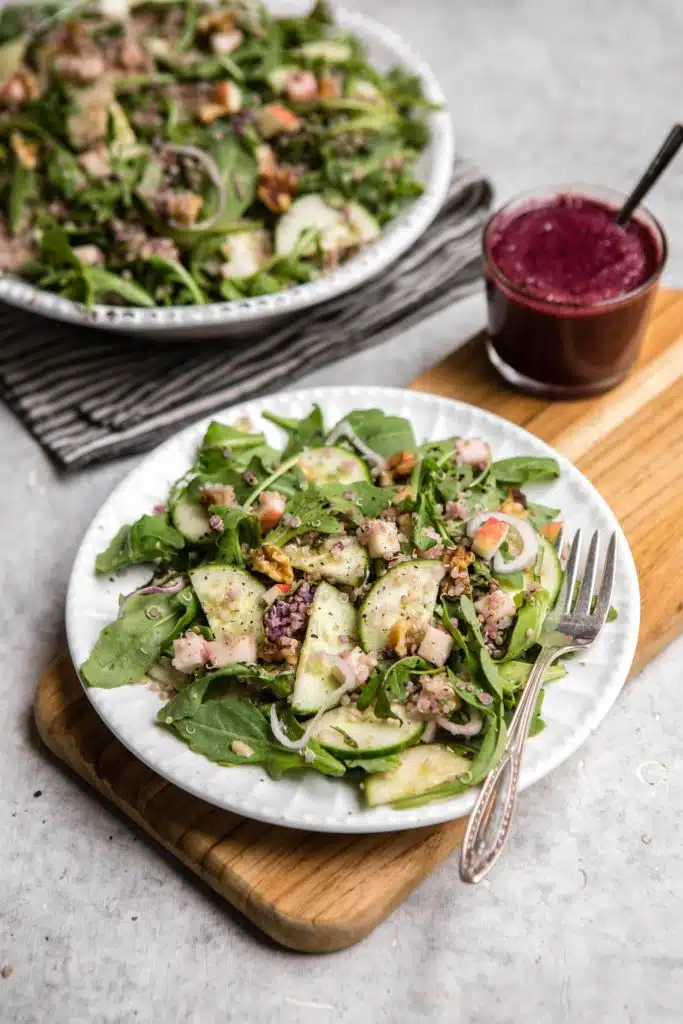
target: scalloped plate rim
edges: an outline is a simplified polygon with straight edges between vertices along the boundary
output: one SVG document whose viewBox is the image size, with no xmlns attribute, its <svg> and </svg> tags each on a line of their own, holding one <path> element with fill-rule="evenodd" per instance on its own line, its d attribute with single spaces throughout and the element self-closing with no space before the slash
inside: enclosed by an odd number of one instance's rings
<svg viewBox="0 0 683 1024">
<path fill-rule="evenodd" d="M 265 296 L 203 306 L 161 307 L 152 309 L 98 305 L 89 310 L 82 305 L 0 272 L 0 302 L 62 322 L 137 335 L 154 335 L 162 340 L 166 329 L 169 339 L 199 337 L 203 331 L 222 326 L 252 325 L 273 317 L 284 316 L 337 297 L 375 277 L 415 243 L 433 220 L 447 195 L 455 150 L 453 130 L 445 95 L 433 71 L 405 40 L 380 22 L 357 11 L 336 6 L 335 15 L 338 23 L 390 51 L 401 64 L 421 78 L 428 97 L 444 108 L 430 114 L 431 140 L 425 152 L 432 158 L 423 194 L 385 228 L 377 241 L 369 245 L 338 269 L 317 280 Z M 284 13 L 297 4 L 274 0 L 269 6 Z"/>
<path fill-rule="evenodd" d="M 544 733 L 529 742 L 533 764 L 523 766 L 521 789 L 525 789 L 550 772 L 575 752 L 602 720 L 621 690 L 635 653 L 640 617 L 639 589 L 635 565 L 625 537 L 611 509 L 589 481 L 568 460 L 522 428 L 488 412 L 454 400 L 396 388 L 346 386 L 298 389 L 234 405 L 183 429 L 148 455 L 124 478 L 101 507 L 88 528 L 77 553 L 68 586 L 66 615 L 69 649 L 76 665 L 88 654 L 96 627 L 90 625 L 90 638 L 83 637 L 92 619 L 88 591 L 96 595 L 103 584 L 94 581 L 91 558 L 104 538 L 101 521 L 118 505 L 130 505 L 126 492 L 146 478 L 157 463 L 183 461 L 211 419 L 233 418 L 245 412 L 255 416 L 261 408 L 275 404 L 295 414 L 318 399 L 324 409 L 337 404 L 347 408 L 376 405 L 420 419 L 427 407 L 435 407 L 438 423 L 444 417 L 456 433 L 459 422 L 477 420 L 524 450 L 553 455 L 559 459 L 563 474 L 556 485 L 576 490 L 581 499 L 574 508 L 587 506 L 606 528 L 618 531 L 619 618 L 603 639 L 614 650 L 613 663 L 601 670 L 599 661 L 591 669 L 599 684 L 594 698 L 580 690 L 592 666 L 570 663 L 568 676 L 548 688 L 546 704 L 550 710 L 556 702 L 555 694 L 563 695 L 560 704 L 587 697 L 591 703 L 579 724 L 565 730 L 564 741 L 539 759 L 533 753 L 533 744 L 543 744 Z M 367 810 L 354 797 L 355 807 L 343 795 L 336 801 L 344 806 L 339 812 L 322 814 L 320 805 L 327 807 L 336 794 L 352 790 L 347 784 L 312 775 L 273 783 L 259 768 L 222 769 L 191 751 L 182 743 L 148 720 L 138 721 L 134 708 L 148 701 L 149 687 L 124 687 L 114 690 L 95 690 L 83 686 L 89 700 L 113 733 L 134 755 L 172 783 L 215 806 L 270 824 L 321 832 L 372 833 L 437 825 L 466 815 L 474 802 L 475 791 L 410 810 L 398 811 L 386 806 Z M 249 774 L 253 781 L 247 799 L 236 799 L 226 784 L 236 771 Z M 274 801 L 259 799 L 253 793 L 264 786 Z M 116 604 L 107 604 L 107 616 L 113 617 Z M 125 722 L 126 712 L 132 710 L 132 725 Z M 114 515 L 116 523 L 132 517 Z M 550 711 L 549 728 L 557 727 Z"/>
</svg>

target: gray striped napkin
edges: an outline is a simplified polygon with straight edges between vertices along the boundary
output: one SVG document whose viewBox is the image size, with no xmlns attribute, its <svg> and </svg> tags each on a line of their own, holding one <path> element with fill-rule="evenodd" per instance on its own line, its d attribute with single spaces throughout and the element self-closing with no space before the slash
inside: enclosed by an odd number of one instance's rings
<svg viewBox="0 0 683 1024">
<path fill-rule="evenodd" d="M 243 339 L 170 344 L 166 346 L 54 322 L 7 307 L 0 307 L 0 392 L 42 446 L 63 469 L 72 469 L 150 448 L 184 423 L 225 405 L 283 387 L 314 369 L 371 347 L 474 290 L 480 273 L 480 236 L 493 196 L 488 182 L 461 160 L 455 165 L 448 197 L 439 215 L 417 244 L 383 274 L 357 290 L 296 316 L 283 325 Z"/>
</svg>

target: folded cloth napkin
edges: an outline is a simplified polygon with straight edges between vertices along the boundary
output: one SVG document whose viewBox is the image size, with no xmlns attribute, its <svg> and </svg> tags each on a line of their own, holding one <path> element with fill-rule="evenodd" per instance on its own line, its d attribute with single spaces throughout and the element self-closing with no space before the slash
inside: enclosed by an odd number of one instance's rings
<svg viewBox="0 0 683 1024">
<path fill-rule="evenodd" d="M 382 274 L 360 288 L 245 338 L 163 344 L 62 324 L 0 305 L 0 392 L 44 448 L 63 469 L 72 469 L 150 448 L 182 424 L 231 403 L 284 387 L 312 370 L 371 347 L 476 289 L 480 268 L 480 237 L 493 195 L 489 183 L 468 164 L 456 162 L 448 195 L 439 215 L 417 243 Z"/>
</svg>

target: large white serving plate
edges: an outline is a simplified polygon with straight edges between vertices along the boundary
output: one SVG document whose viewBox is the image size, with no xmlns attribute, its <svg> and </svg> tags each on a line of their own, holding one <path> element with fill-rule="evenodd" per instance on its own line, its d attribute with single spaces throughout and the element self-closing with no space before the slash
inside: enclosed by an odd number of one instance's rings
<svg viewBox="0 0 683 1024">
<path fill-rule="evenodd" d="M 98 305 L 89 310 L 79 304 L 0 273 L 0 301 L 58 320 L 130 334 L 144 335 L 162 340 L 185 340 L 234 335 L 258 327 L 261 322 L 293 313 L 333 298 L 361 285 L 378 274 L 412 246 L 429 226 L 445 199 L 453 166 L 454 142 L 450 116 L 445 108 L 445 96 L 434 74 L 408 43 L 385 26 L 362 14 L 334 5 L 335 22 L 344 30 L 356 34 L 365 46 L 370 62 L 382 71 L 398 64 L 421 79 L 426 97 L 441 108 L 428 114 L 431 138 L 418 163 L 415 174 L 424 186 L 424 192 L 409 205 L 403 213 L 388 224 L 377 241 L 365 248 L 338 269 L 317 280 L 270 295 L 237 301 L 168 308 L 143 309 Z M 268 0 L 267 6 L 277 16 L 301 15 L 310 9 L 313 0 Z"/>
<path fill-rule="evenodd" d="M 571 463 L 526 431 L 488 412 L 451 400 L 397 389 L 357 386 L 307 389 L 272 396 L 235 406 L 211 417 L 228 422 L 247 414 L 276 446 L 284 440 L 278 428 L 259 418 L 264 408 L 283 416 L 302 417 L 316 401 L 322 406 L 327 424 L 331 425 L 352 409 L 376 407 L 411 419 L 419 442 L 457 434 L 481 436 L 491 444 L 496 459 L 521 454 L 557 457 L 562 471 L 559 481 L 536 489 L 540 500 L 562 510 L 571 535 L 578 526 L 586 532 L 598 529 L 606 537 L 617 531 L 617 564 L 615 590 L 618 617 L 589 651 L 568 664 L 569 676 L 549 686 L 544 705 L 545 731 L 528 742 L 521 782 L 523 789 L 549 773 L 575 751 L 607 713 L 625 680 L 635 651 L 639 624 L 639 589 L 632 555 L 612 511 L 586 478 Z M 363 807 L 357 787 L 310 772 L 274 782 L 258 767 L 223 768 L 192 752 L 179 740 L 154 722 L 161 698 L 147 686 L 139 685 L 110 690 L 85 688 L 91 702 L 113 733 L 138 757 L 167 780 L 213 804 L 248 817 L 280 825 L 325 832 L 366 833 L 426 826 L 464 816 L 473 806 L 474 792 L 411 810 Z M 94 578 L 94 558 L 118 529 L 166 499 L 170 484 L 187 470 L 209 419 L 183 430 L 144 459 L 105 502 L 88 529 L 74 563 L 67 596 L 67 629 L 71 655 L 77 667 L 87 658 L 102 626 L 116 617 L 118 595 L 141 585 L 150 574 L 143 569 L 130 570 L 116 582 Z"/>
</svg>

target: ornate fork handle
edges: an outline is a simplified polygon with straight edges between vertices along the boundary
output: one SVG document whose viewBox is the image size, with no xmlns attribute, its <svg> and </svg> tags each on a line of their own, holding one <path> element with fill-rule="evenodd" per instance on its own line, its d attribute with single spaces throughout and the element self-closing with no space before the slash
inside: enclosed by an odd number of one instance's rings
<svg viewBox="0 0 683 1024">
<path fill-rule="evenodd" d="M 464 882 L 476 883 L 486 875 L 502 851 L 508 834 L 516 803 L 522 758 L 537 700 L 545 673 L 555 659 L 572 648 L 568 646 L 564 648 L 546 648 L 542 650 L 532 669 L 509 728 L 506 746 L 498 766 L 491 772 L 485 781 L 470 816 L 461 852 L 460 875 Z"/>
</svg>

